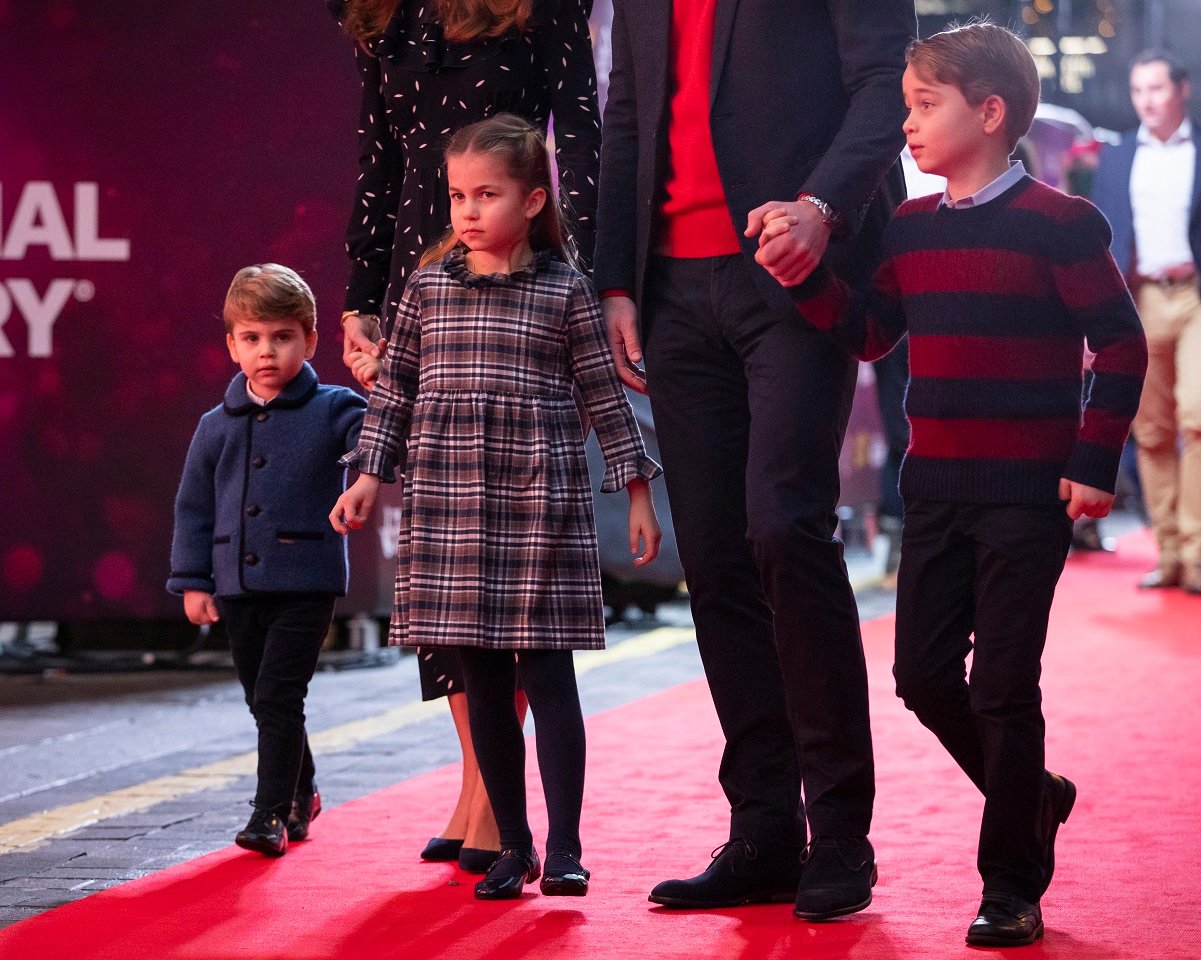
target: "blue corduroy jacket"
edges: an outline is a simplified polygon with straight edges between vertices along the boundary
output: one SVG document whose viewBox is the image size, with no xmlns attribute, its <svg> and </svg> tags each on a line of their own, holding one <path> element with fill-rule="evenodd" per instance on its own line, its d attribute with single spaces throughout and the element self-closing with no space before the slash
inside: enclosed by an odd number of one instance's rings
<svg viewBox="0 0 1201 960">
<path fill-rule="evenodd" d="M 260 407 L 247 395 L 245 374 L 237 374 L 226 391 L 224 403 L 203 414 L 189 449 L 175 506 L 175 524 L 167 591 L 201 590 L 219 596 L 238 596 L 269 592 L 315 592 L 343 595 L 347 589 L 348 570 L 346 540 L 332 529 L 327 516 L 344 488 L 345 470 L 337 460 L 356 445 L 366 400 L 346 387 L 320 384 L 313 368 L 306 362 L 300 373 L 269 403 Z"/>
</svg>

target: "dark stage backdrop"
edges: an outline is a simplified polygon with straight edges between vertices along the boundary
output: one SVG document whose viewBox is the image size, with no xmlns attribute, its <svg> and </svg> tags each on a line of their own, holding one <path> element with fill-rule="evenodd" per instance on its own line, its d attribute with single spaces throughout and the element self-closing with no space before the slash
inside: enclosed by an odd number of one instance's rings
<svg viewBox="0 0 1201 960">
<path fill-rule="evenodd" d="M 340 361 L 338 322 L 345 269 L 342 234 L 355 180 L 358 84 L 350 47 L 319 0 L 0 0 L 0 620 L 181 617 L 179 600 L 166 594 L 173 497 L 187 446 L 200 414 L 217 403 L 235 369 L 225 348 L 219 308 L 232 273 L 249 262 L 277 261 L 298 269 L 316 292 L 320 340 L 315 365 L 324 380 L 351 384 Z M 384 503 L 375 529 L 352 539 L 352 595 L 342 609 L 387 612 L 397 506 Z M 874 467 L 881 455 L 870 386 L 862 390 L 844 460 L 845 492 L 853 503 L 874 500 Z M 599 73 L 607 76 L 609 3 L 597 0 L 594 17 Z"/>
</svg>

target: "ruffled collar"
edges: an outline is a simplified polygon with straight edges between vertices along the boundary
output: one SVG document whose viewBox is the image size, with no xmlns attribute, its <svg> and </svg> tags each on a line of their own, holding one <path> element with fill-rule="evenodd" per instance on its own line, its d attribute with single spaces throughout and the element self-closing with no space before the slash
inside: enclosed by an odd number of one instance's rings
<svg viewBox="0 0 1201 960">
<path fill-rule="evenodd" d="M 317 390 L 319 383 L 318 378 L 312 366 L 306 361 L 298 375 L 290 381 L 278 395 L 261 407 L 251 399 L 247 392 L 247 379 L 244 373 L 240 372 L 235 376 L 227 388 L 224 399 L 224 410 L 231 415 L 238 416 L 265 409 L 298 407 L 307 402 Z"/>
<path fill-rule="evenodd" d="M 530 261 L 520 268 L 508 274 L 504 273 L 479 274 L 471 271 L 466 262 L 467 249 L 460 244 L 447 253 L 442 261 L 443 270 L 453 279 L 464 286 L 471 288 L 477 288 L 490 285 L 497 286 L 510 286 L 527 277 L 533 277 L 547 269 L 553 257 L 552 251 L 546 249 L 535 251 Z"/>
</svg>

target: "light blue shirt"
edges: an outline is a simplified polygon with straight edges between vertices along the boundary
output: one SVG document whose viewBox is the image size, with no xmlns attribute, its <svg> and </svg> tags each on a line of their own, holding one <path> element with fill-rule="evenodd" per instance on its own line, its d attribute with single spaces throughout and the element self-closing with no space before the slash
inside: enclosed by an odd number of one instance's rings
<svg viewBox="0 0 1201 960">
<path fill-rule="evenodd" d="M 939 205 L 945 206 L 949 209 L 964 209 L 978 206 L 995 199 L 1019 181 L 1023 177 L 1027 175 L 1022 161 L 1015 161 L 1010 166 L 1008 170 L 968 197 L 953 201 L 945 191 Z"/>
</svg>

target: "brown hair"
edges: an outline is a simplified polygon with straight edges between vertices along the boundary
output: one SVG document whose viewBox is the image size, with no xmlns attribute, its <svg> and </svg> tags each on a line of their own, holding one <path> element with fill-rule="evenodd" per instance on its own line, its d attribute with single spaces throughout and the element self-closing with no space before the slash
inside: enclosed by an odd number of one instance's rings
<svg viewBox="0 0 1201 960">
<path fill-rule="evenodd" d="M 297 320 L 307 336 L 314 331 L 316 323 L 316 306 L 310 287 L 296 272 L 287 267 L 272 262 L 245 267 L 237 272 L 227 292 L 223 310 L 226 332 L 232 333 L 234 324 L 240 320 Z"/>
<path fill-rule="evenodd" d="M 544 138 L 540 130 L 528 121 L 511 113 L 499 113 L 489 118 L 462 128 L 451 137 L 444 152 L 447 158 L 471 153 L 492 155 L 504 164 L 507 175 L 520 184 L 527 193 L 539 188 L 546 192 L 546 202 L 530 224 L 529 241 L 534 250 L 549 249 L 570 265 L 576 266 L 578 261 L 566 227 L 566 215 L 556 199 L 549 156 Z M 424 253 L 419 262 L 423 265 L 439 260 L 460 242 L 451 229 L 439 242 Z"/>
<path fill-rule="evenodd" d="M 447 39 L 457 43 L 497 37 L 513 29 L 523 32 L 532 15 L 533 0 L 437 0 L 437 15 Z M 353 38 L 361 43 L 381 35 L 401 4 L 407 0 L 348 0 L 343 28 Z"/>
<path fill-rule="evenodd" d="M 912 40 L 906 50 L 906 61 L 917 73 L 936 82 L 956 86 L 970 105 L 977 106 L 994 94 L 1003 100 L 1006 106 L 1005 129 L 1011 152 L 1030 127 L 1039 101 L 1040 81 L 1034 58 L 1021 38 L 1004 27 L 983 20 L 962 24 L 953 23 L 946 29 L 928 38 Z"/>
</svg>

